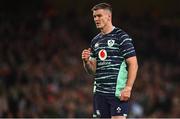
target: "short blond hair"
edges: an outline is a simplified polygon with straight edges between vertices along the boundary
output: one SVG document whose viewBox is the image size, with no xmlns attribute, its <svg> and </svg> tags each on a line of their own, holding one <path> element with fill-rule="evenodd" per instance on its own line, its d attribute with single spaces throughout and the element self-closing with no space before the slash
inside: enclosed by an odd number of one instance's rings
<svg viewBox="0 0 180 119">
<path fill-rule="evenodd" d="M 106 3 L 100 3 L 96 5 L 91 9 L 92 11 L 100 9 L 104 9 L 109 10 L 112 14 L 112 8 L 110 4 Z"/>
</svg>

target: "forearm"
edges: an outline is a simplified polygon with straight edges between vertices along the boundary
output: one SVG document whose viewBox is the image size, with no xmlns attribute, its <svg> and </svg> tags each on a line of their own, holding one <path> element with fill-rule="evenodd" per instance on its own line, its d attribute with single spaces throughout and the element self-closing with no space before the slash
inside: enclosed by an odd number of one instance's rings
<svg viewBox="0 0 180 119">
<path fill-rule="evenodd" d="M 136 78 L 138 67 L 137 61 L 133 62 L 130 62 L 128 65 L 128 79 L 127 80 L 126 87 L 128 87 L 132 89 L 133 86 Z"/>
<path fill-rule="evenodd" d="M 94 75 L 96 71 L 96 67 L 94 62 L 93 64 L 93 62 L 89 60 L 90 61 L 84 62 L 86 61 L 83 61 L 83 65 L 87 73 L 91 75 Z"/>
</svg>

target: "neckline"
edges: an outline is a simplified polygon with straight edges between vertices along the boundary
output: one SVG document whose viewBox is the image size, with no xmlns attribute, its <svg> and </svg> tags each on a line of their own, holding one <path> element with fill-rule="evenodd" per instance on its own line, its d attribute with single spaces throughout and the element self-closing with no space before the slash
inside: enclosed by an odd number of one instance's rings
<svg viewBox="0 0 180 119">
<path fill-rule="evenodd" d="M 114 25 L 112 28 L 112 31 L 106 34 L 104 34 L 100 33 L 101 36 L 105 36 L 110 34 L 114 31 L 116 27 Z"/>
</svg>

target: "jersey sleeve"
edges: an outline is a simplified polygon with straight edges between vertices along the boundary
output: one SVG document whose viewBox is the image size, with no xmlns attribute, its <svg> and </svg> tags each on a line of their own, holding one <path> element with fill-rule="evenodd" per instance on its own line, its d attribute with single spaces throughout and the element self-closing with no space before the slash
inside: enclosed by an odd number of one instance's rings
<svg viewBox="0 0 180 119">
<path fill-rule="evenodd" d="M 96 57 L 94 49 L 92 42 L 90 46 L 91 50 L 91 53 L 90 58 L 92 59 L 96 59 Z"/>
<path fill-rule="evenodd" d="M 133 45 L 132 40 L 128 35 L 124 35 L 124 37 L 121 36 L 120 39 L 121 39 L 120 42 L 121 40 L 119 47 L 119 48 L 121 52 L 123 57 L 126 59 L 130 57 L 136 56 L 136 54 L 135 49 Z"/>
</svg>

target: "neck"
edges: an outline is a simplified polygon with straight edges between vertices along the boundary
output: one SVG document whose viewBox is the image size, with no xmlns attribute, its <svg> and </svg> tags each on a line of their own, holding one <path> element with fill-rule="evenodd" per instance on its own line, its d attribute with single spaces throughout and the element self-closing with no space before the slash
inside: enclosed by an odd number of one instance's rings
<svg viewBox="0 0 180 119">
<path fill-rule="evenodd" d="M 100 29 L 102 34 L 107 34 L 113 31 L 114 27 L 112 24 L 110 24 L 104 27 L 105 28 Z"/>
</svg>

